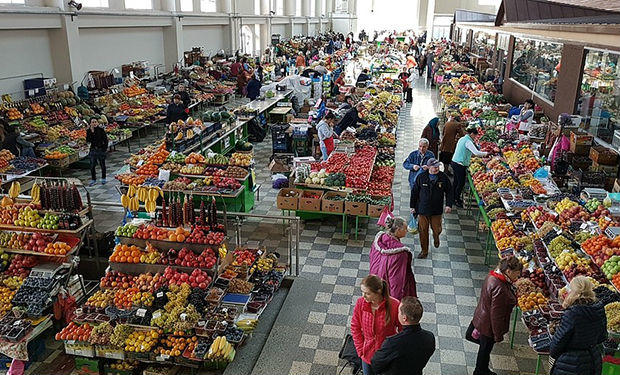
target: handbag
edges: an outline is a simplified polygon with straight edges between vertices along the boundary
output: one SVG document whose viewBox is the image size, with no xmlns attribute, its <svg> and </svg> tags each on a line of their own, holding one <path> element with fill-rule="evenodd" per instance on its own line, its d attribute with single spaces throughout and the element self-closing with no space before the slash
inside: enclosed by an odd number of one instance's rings
<svg viewBox="0 0 620 375">
<path fill-rule="evenodd" d="M 388 218 L 393 218 L 394 216 L 393 214 L 388 207 L 389 206 L 385 206 L 383 209 L 381 214 L 377 223 L 377 225 L 384 227 L 386 226 L 386 222 Z"/>
<path fill-rule="evenodd" d="M 418 221 L 416 217 L 412 212 L 410 215 L 410 217 L 408 223 L 408 229 L 409 233 L 416 234 L 419 232 L 418 227 Z"/>
</svg>

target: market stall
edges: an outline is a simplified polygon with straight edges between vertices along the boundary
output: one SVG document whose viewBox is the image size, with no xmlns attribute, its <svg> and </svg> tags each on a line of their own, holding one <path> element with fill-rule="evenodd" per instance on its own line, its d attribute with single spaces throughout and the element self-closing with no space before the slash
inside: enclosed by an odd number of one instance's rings
<svg viewBox="0 0 620 375">
<path fill-rule="evenodd" d="M 100 282 L 99 289 L 77 308 L 73 320 L 56 335 L 56 340 L 64 340 L 66 353 L 76 355 L 76 363 L 87 363 L 96 369 L 101 362 L 105 368 L 133 368 L 141 364 L 148 369 L 154 365 L 170 365 L 211 370 L 223 370 L 235 357 L 236 349 L 248 341 L 262 313 L 280 286 L 287 268 L 279 264 L 276 256 L 263 249 L 243 247 L 228 248 L 225 221 L 218 217 L 214 199 L 204 203 L 196 211 L 191 204 L 175 201 L 168 206 L 154 207 L 156 201 L 164 196 L 162 189 L 141 187 L 136 189 L 132 186 L 122 198 L 122 203 L 133 216 L 146 218 L 136 219 L 118 227 L 116 232 L 117 244 L 109 258 L 109 268 Z M 142 204 L 147 213 L 142 212 Z"/>
</svg>

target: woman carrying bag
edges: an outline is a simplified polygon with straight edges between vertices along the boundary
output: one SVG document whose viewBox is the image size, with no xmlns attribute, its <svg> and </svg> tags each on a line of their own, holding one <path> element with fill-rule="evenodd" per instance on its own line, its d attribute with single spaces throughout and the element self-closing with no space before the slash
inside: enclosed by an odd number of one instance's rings
<svg viewBox="0 0 620 375">
<path fill-rule="evenodd" d="M 472 320 L 466 333 L 466 340 L 480 344 L 479 345 L 474 375 L 495 375 L 489 368 L 490 354 L 495 343 L 502 342 L 505 334 L 509 331 L 511 314 L 517 300 L 512 284 L 520 277 L 523 265 L 517 257 L 511 256 L 501 260 L 497 268 L 489 273 L 482 286 L 479 300 Z"/>
<path fill-rule="evenodd" d="M 404 245 L 400 240 L 407 235 L 407 223 L 401 218 L 388 218 L 386 221 L 386 231 L 381 231 L 376 235 L 371 248 L 369 257 L 370 263 L 370 273 L 378 276 L 387 281 L 391 296 L 399 300 L 407 296 L 412 296 L 417 297 L 415 279 L 412 270 L 412 250 Z"/>
</svg>

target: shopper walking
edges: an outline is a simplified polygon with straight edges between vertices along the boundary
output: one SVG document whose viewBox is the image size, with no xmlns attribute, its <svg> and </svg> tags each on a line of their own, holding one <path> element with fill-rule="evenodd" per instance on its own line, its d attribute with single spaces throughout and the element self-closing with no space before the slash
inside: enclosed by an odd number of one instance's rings
<svg viewBox="0 0 620 375">
<path fill-rule="evenodd" d="M 386 222 L 386 231 L 381 231 L 376 235 L 373 243 L 371 246 L 369 258 L 370 262 L 370 273 L 378 276 L 387 282 L 389 286 L 390 295 L 399 300 L 407 296 L 417 296 L 414 275 L 412 269 L 412 254 L 411 249 L 402 244 L 401 239 L 407 235 L 407 222 L 401 218 L 389 218 Z"/>
<path fill-rule="evenodd" d="M 557 327 L 551 341 L 550 354 L 551 359 L 555 362 L 551 370 L 551 375 L 566 375 L 601 374 L 602 368 L 602 353 L 600 344 L 607 339 L 607 319 L 603 305 L 596 301 L 592 283 L 583 276 L 577 276 L 570 281 L 570 290 L 563 303 L 565 310 L 560 323 Z"/>
<path fill-rule="evenodd" d="M 412 101 L 412 91 L 410 79 L 411 76 L 406 67 L 404 67 L 402 72 L 400 73 L 398 77 L 402 85 L 404 98 L 407 103 L 411 103 Z"/>
<path fill-rule="evenodd" d="M 421 137 L 427 139 L 429 142 L 429 150 L 433 153 L 434 157 L 438 157 L 438 152 L 440 140 L 440 132 L 438 126 L 439 122 L 439 118 L 435 117 L 435 118 L 431 119 L 427 125 L 423 130 Z"/>
<path fill-rule="evenodd" d="M 439 170 L 440 162 L 432 157 L 426 164 L 428 169 L 420 174 L 416 179 L 411 193 L 410 202 L 411 214 L 418 215 L 418 226 L 421 248 L 421 252 L 418 258 L 425 258 L 428 256 L 429 242 L 429 226 L 432 230 L 434 247 L 438 248 L 440 244 L 440 235 L 442 231 L 442 216 L 443 212 L 450 213 L 453 202 L 453 191 L 451 182 L 447 175 Z M 444 196 L 445 198 L 445 209 L 444 206 Z"/>
<path fill-rule="evenodd" d="M 334 149 L 334 135 L 333 127 L 335 123 L 335 116 L 330 110 L 317 125 L 317 131 L 319 140 L 320 148 L 322 155 L 323 160 L 327 160 L 328 157 Z"/>
<path fill-rule="evenodd" d="M 456 145 L 451 165 L 454 173 L 454 193 L 455 205 L 461 209 L 463 206 L 462 193 L 466 178 L 466 172 L 467 168 L 470 164 L 470 160 L 472 155 L 483 157 L 487 155 L 487 152 L 479 151 L 474 144 L 472 136 L 478 134 L 478 131 L 475 125 L 467 127 L 466 132 L 468 133 L 459 139 Z"/>
<path fill-rule="evenodd" d="M 417 176 L 425 170 L 427 169 L 426 163 L 432 158 L 436 157 L 432 152 L 428 150 L 429 145 L 429 141 L 425 138 L 421 138 L 419 141 L 419 145 L 418 149 L 410 153 L 406 160 L 402 163 L 404 168 L 410 171 L 408 179 L 411 191 L 413 189 L 414 183 Z"/>
<path fill-rule="evenodd" d="M 381 346 L 386 338 L 395 334 L 401 331 L 402 327 L 398 319 L 398 309 L 399 301 L 390 296 L 388 283 L 375 275 L 369 275 L 362 280 L 361 284 L 362 296 L 357 301 L 354 308 L 351 324 L 351 332 L 356 350 L 359 356 L 362 360 L 362 369 L 364 375 L 375 375 L 370 364 L 375 353 Z"/>
<path fill-rule="evenodd" d="M 496 269 L 491 271 L 484 281 L 477 306 L 472 320 L 466 333 L 466 339 L 479 344 L 474 375 L 496 375 L 489 369 L 490 355 L 495 343 L 502 342 L 505 334 L 509 331 L 510 319 L 513 309 L 517 301 L 512 285 L 520 276 L 523 268 L 521 261 L 513 256 L 501 259 Z"/>
<path fill-rule="evenodd" d="M 101 168 L 101 183 L 106 185 L 106 166 L 105 162 L 108 146 L 108 137 L 103 127 L 99 123 L 97 119 L 93 118 L 91 121 L 86 133 L 86 142 L 90 144 L 90 154 L 89 152 L 90 161 L 91 179 L 90 186 L 94 186 L 96 183 L 96 165 L 99 164 Z"/>
<path fill-rule="evenodd" d="M 420 301 L 414 297 L 404 297 L 400 303 L 398 311 L 398 319 L 403 328 L 401 332 L 386 339 L 381 347 L 374 355 L 371 362 L 372 368 L 375 373 L 387 375 L 400 375 L 404 374 L 417 375 L 422 375 L 424 368 L 436 349 L 434 333 L 421 328 L 420 323 L 423 313 L 423 307 Z"/>
<path fill-rule="evenodd" d="M 462 126 L 460 119 L 457 115 L 450 113 L 448 116 L 448 120 L 445 124 L 443 130 L 443 135 L 440 143 L 439 152 L 439 160 L 444 164 L 445 170 L 450 176 L 452 172 L 447 170 L 449 166 L 451 170 L 451 163 L 457 142 L 465 133 Z"/>
</svg>

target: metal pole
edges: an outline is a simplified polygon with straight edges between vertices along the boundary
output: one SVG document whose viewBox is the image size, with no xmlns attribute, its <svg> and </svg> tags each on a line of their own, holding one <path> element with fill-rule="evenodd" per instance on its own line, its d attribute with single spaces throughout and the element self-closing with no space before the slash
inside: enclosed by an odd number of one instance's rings
<svg viewBox="0 0 620 375">
<path fill-rule="evenodd" d="M 295 265 L 296 269 L 295 272 L 295 276 L 299 276 L 299 252 L 300 232 L 300 225 L 301 221 L 299 217 L 295 217 L 296 227 L 296 237 L 295 254 L 296 260 Z"/>
</svg>

